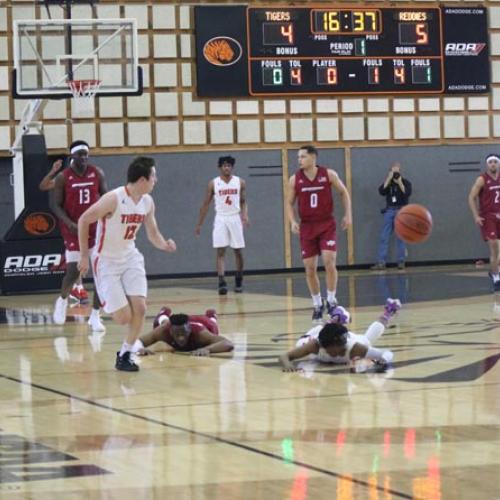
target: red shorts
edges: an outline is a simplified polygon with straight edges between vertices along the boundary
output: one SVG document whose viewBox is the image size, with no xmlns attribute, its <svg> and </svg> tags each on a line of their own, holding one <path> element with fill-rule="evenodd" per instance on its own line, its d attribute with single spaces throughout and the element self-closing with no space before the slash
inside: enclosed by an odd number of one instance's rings
<svg viewBox="0 0 500 500">
<path fill-rule="evenodd" d="M 322 250 L 336 251 L 336 224 L 334 219 L 329 219 L 329 220 L 318 222 L 301 222 L 300 227 L 300 236 L 301 254 L 303 259 L 315 256 L 320 255 Z"/>
<path fill-rule="evenodd" d="M 484 217 L 484 221 L 482 226 L 480 226 L 481 233 L 484 241 L 500 239 L 500 215 L 498 216 L 495 214 L 486 214 L 482 217 Z"/>
</svg>

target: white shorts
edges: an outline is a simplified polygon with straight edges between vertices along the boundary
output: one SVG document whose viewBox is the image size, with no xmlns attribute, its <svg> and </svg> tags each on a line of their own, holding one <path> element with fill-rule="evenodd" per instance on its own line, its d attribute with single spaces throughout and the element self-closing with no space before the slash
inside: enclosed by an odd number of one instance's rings
<svg viewBox="0 0 500 500">
<path fill-rule="evenodd" d="M 66 263 L 78 263 L 80 260 L 80 252 L 79 250 L 75 251 L 70 251 L 66 249 L 65 252 L 65 257 Z M 89 253 L 92 257 L 95 247 L 93 247 L 89 249 Z"/>
<path fill-rule="evenodd" d="M 144 257 L 138 250 L 125 260 L 114 260 L 104 257 L 97 256 L 93 260 L 93 266 L 94 277 L 99 297 L 106 313 L 112 313 L 128 305 L 128 301 L 127 296 L 136 296 L 147 297 L 147 281 L 144 264 Z"/>
<path fill-rule="evenodd" d="M 222 216 L 216 215 L 214 222 L 212 237 L 213 235 L 213 248 L 224 248 L 229 246 L 234 249 L 244 248 L 245 244 L 243 232 L 243 227 L 240 214 L 234 214 L 236 215 Z"/>
</svg>

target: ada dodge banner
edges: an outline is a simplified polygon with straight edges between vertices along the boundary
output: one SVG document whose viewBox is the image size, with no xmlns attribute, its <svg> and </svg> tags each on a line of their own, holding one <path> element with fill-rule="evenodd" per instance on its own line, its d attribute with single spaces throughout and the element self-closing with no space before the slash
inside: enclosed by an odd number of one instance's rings
<svg viewBox="0 0 500 500">
<path fill-rule="evenodd" d="M 24 292 L 47 289 L 59 289 L 65 270 L 64 247 L 61 239 L 55 238 L 53 239 L 41 239 L 28 245 L 26 241 L 4 241 L 1 246 L 1 283 L 2 293 L 11 293 Z"/>
</svg>

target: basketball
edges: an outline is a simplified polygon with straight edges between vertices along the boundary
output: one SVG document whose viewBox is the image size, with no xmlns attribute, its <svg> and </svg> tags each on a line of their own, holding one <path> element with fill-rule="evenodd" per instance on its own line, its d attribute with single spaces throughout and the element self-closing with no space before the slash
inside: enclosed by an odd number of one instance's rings
<svg viewBox="0 0 500 500">
<path fill-rule="evenodd" d="M 403 207 L 398 213 L 395 219 L 395 231 L 398 237 L 407 243 L 420 243 L 426 241 L 429 237 L 432 231 L 433 223 L 431 214 L 424 206 L 417 204 L 410 204 Z"/>
</svg>

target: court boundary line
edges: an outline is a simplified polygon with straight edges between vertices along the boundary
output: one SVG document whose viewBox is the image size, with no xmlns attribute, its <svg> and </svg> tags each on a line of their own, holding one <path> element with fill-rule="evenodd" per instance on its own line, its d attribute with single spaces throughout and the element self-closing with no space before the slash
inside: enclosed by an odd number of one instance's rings
<svg viewBox="0 0 500 500">
<path fill-rule="evenodd" d="M 281 456 L 277 454 L 256 448 L 252 446 L 216 436 L 203 432 L 169 423 L 149 417 L 132 413 L 126 410 L 119 408 L 115 408 L 96 401 L 78 396 L 62 391 L 0 373 L 0 378 L 48 392 L 67 398 L 73 399 L 101 409 L 121 414 L 126 416 L 162 426 L 163 427 L 201 437 L 236 448 L 262 455 L 282 463 L 290 464 L 329 476 L 334 478 L 347 480 L 354 484 L 366 487 L 369 490 L 373 488 L 380 492 L 393 494 L 399 498 L 411 500 L 425 500 L 408 494 L 391 489 L 387 489 L 381 486 L 375 486 L 367 481 L 351 477 L 310 464 L 296 460 L 286 460 Z"/>
</svg>

